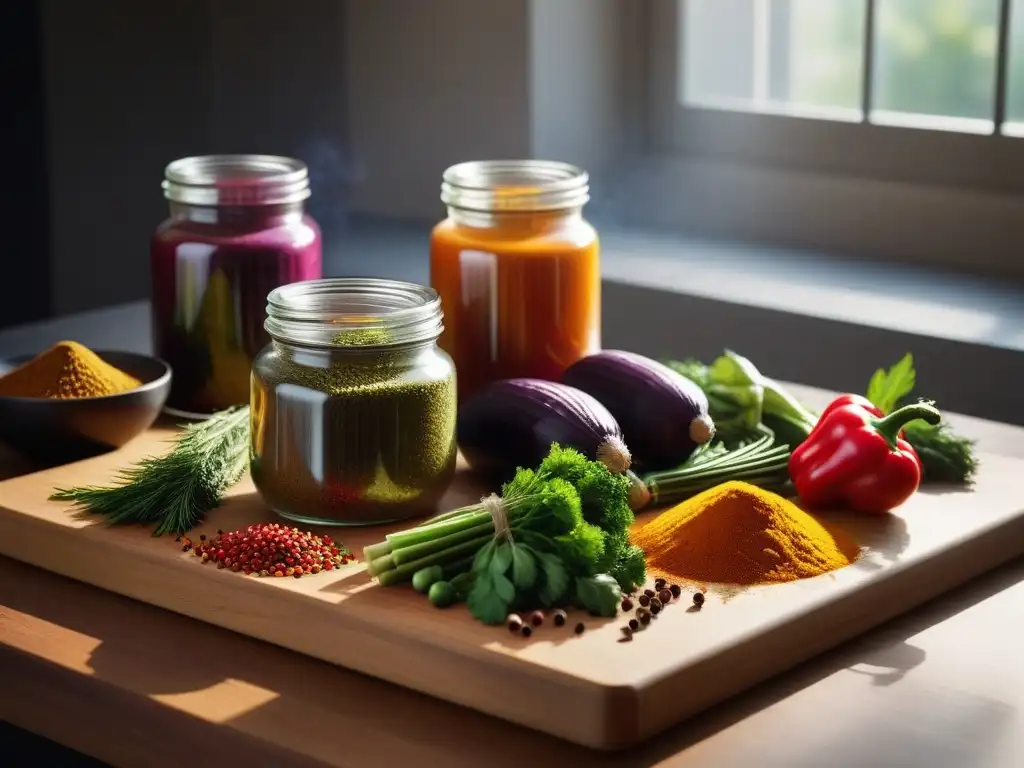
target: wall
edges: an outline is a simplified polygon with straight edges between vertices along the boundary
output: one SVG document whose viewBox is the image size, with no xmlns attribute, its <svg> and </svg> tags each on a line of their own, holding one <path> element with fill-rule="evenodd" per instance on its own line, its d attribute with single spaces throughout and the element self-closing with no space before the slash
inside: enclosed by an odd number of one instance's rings
<svg viewBox="0 0 1024 768">
<path fill-rule="evenodd" d="M 283 14 L 277 0 L 180 0 L 157 4 L 118 0 L 92 0 L 87 3 L 47 0 L 41 4 L 50 192 L 52 310 L 59 314 L 142 298 L 149 294 L 148 240 L 154 226 L 167 216 L 167 208 L 160 189 L 164 166 L 176 157 L 215 152 L 259 152 L 298 155 L 313 164 L 314 212 L 328 230 L 343 223 L 344 193 L 348 183 L 344 83 L 344 4 L 335 0 L 304 0 L 296 12 Z"/>
</svg>

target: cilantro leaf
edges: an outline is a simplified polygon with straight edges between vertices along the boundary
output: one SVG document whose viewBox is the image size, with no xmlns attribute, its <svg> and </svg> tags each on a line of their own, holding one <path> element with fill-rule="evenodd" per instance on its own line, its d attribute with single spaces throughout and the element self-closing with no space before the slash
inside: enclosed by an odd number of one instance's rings
<svg viewBox="0 0 1024 768">
<path fill-rule="evenodd" d="M 907 353 L 902 359 L 887 370 L 879 369 L 871 377 L 867 391 L 867 398 L 885 414 L 892 412 L 901 400 L 911 394 L 916 382 L 916 374 L 913 364 L 913 358 L 911 353 Z"/>
<path fill-rule="evenodd" d="M 536 581 L 537 575 L 536 561 L 528 548 L 520 545 L 513 544 L 511 548 L 512 568 L 512 579 L 517 589 L 526 590 L 531 588 Z"/>
<path fill-rule="evenodd" d="M 478 620 L 486 624 L 494 625 L 503 623 L 508 615 L 509 601 L 503 600 L 498 593 L 489 571 L 478 572 L 467 598 L 467 604 L 472 615 Z"/>
<path fill-rule="evenodd" d="M 592 577 L 581 577 L 576 579 L 576 596 L 583 607 L 595 615 L 605 617 L 612 617 L 616 615 L 622 596 L 621 590 L 615 579 L 606 574 L 599 574 Z"/>
<path fill-rule="evenodd" d="M 544 575 L 544 582 L 539 591 L 538 596 L 542 603 L 547 607 L 554 605 L 565 597 L 569 587 L 569 575 L 563 563 L 557 556 L 541 552 L 536 553 Z"/>
</svg>

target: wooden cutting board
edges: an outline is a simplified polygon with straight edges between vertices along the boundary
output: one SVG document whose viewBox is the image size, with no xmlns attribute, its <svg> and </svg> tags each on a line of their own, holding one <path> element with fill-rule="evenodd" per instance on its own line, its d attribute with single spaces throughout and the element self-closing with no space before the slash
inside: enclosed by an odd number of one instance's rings
<svg viewBox="0 0 1024 768">
<path fill-rule="evenodd" d="M 529 640 L 474 622 L 462 607 L 438 611 L 411 590 L 373 586 L 361 565 L 302 579 L 253 578 L 203 565 L 168 538 L 155 539 L 139 528 L 115 528 L 70 514 L 65 506 L 46 501 L 52 487 L 106 482 L 121 466 L 165 449 L 169 430 L 157 427 L 116 453 L 0 482 L 0 553 L 124 595 L 319 658 L 592 747 L 606 749 L 631 745 L 1024 552 L 1024 461 L 984 454 L 975 490 L 943 489 L 920 493 L 895 514 L 880 519 L 833 515 L 830 523 L 856 537 L 866 548 L 860 562 L 837 573 L 799 582 L 720 594 L 712 591 L 702 610 L 691 609 L 688 594 L 630 642 L 619 642 L 619 621 L 572 615 L 568 627 L 544 626 Z M 229 530 L 272 518 L 247 480 L 200 531 Z M 485 491 L 463 470 L 441 506 L 446 509 L 476 500 Z M 344 529 L 335 532 L 354 552 L 383 537 L 384 529 Z M 582 619 L 587 632 L 576 637 L 570 627 Z"/>
</svg>

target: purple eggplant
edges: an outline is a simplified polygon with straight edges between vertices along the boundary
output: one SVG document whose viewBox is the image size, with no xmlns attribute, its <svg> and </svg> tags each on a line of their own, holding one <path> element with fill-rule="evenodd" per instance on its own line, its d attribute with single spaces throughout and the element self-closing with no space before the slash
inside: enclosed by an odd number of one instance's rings
<svg viewBox="0 0 1024 768">
<path fill-rule="evenodd" d="M 601 462 L 612 472 L 626 474 L 630 480 L 630 503 L 633 509 L 643 508 L 650 500 L 649 490 L 630 469 L 631 457 L 617 422 L 604 406 L 588 394 L 563 384 L 537 379 L 520 378 L 495 382 L 466 402 L 458 412 L 458 442 L 463 455 L 473 470 L 494 480 L 506 481 L 512 477 L 518 467 L 535 468 L 548 455 L 552 442 L 576 449 L 590 458 Z"/>
<path fill-rule="evenodd" d="M 714 434 L 714 424 L 708 414 L 708 401 L 704 392 L 693 382 L 660 363 L 638 354 L 622 351 L 608 350 L 585 357 L 570 366 L 563 375 L 563 383 L 589 394 L 605 406 L 619 424 L 637 465 L 648 471 L 673 467 L 685 461 L 697 447 L 710 441 Z"/>
</svg>

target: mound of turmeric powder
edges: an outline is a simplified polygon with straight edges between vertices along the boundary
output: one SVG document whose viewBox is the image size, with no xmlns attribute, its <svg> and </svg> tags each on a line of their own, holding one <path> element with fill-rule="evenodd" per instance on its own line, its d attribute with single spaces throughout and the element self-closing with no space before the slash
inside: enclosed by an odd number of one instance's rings
<svg viewBox="0 0 1024 768">
<path fill-rule="evenodd" d="M 744 585 L 786 582 L 815 576 L 847 566 L 857 557 L 857 546 L 832 534 L 813 517 L 785 498 L 746 483 L 734 481 L 714 487 L 667 510 L 632 532 L 631 539 L 646 552 L 650 570 L 672 577 L 702 582 Z"/>
<path fill-rule="evenodd" d="M 96 354 L 79 343 L 71 341 L 63 341 L 0 378 L 0 396 L 13 397 L 69 399 L 104 396 L 121 393 L 139 387 L 141 382 L 104 361 Z"/>
</svg>

